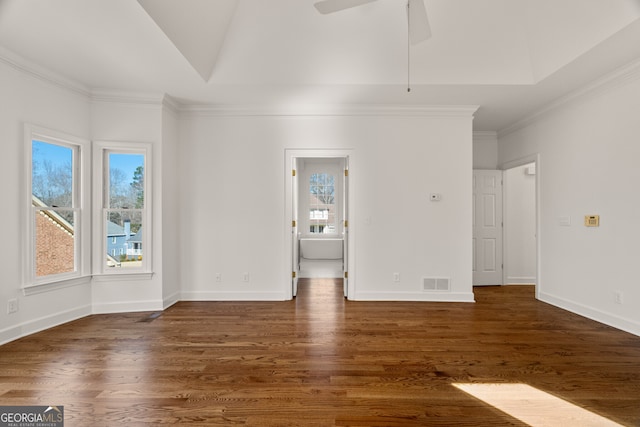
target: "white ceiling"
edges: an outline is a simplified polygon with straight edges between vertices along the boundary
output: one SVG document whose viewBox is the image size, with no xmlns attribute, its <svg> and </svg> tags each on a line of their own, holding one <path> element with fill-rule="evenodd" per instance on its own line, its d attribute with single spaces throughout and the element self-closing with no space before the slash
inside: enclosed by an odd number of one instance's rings
<svg viewBox="0 0 640 427">
<path fill-rule="evenodd" d="M 165 93 L 184 104 L 210 104 L 224 106 L 274 106 L 292 109 L 318 105 L 480 105 L 474 124 L 475 131 L 499 131 L 557 98 L 640 57 L 640 0 L 425 0 L 432 33 L 431 39 L 411 47 L 410 83 L 412 92 L 407 92 L 408 77 L 406 11 L 404 0 L 381 0 L 326 16 L 318 13 L 309 0 L 0 0 L 0 46 L 95 91 L 104 90 Z"/>
</svg>

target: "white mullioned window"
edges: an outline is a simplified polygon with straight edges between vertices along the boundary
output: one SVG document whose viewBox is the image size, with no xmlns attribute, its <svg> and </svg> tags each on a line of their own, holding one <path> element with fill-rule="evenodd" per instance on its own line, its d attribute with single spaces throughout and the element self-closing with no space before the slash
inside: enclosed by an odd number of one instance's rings
<svg viewBox="0 0 640 427">
<path fill-rule="evenodd" d="M 299 178 L 298 195 L 300 213 L 298 217 L 302 234 L 306 237 L 337 237 L 343 233 L 343 191 L 344 181 L 343 177 L 344 169 L 342 159 L 334 158 L 308 158 L 298 163 Z"/>
<path fill-rule="evenodd" d="M 309 213 L 310 227 L 309 232 L 313 234 L 322 233 L 335 233 L 336 225 L 335 176 L 329 173 L 312 173 L 309 179 Z"/>
<path fill-rule="evenodd" d="M 87 140 L 63 133 L 29 124 L 24 125 L 26 176 L 25 206 L 27 210 L 25 230 L 24 261 L 24 284 L 25 292 L 53 283 L 58 283 L 90 276 L 88 258 L 83 255 L 89 246 L 90 236 L 88 230 L 90 214 L 86 205 L 88 201 L 90 176 L 88 172 L 90 144 Z"/>
<path fill-rule="evenodd" d="M 151 144 L 141 143 L 95 142 L 94 147 L 94 222 L 99 225 L 94 227 L 94 251 L 93 258 L 95 274 L 128 274 L 151 273 L 151 149 Z M 117 258 L 107 256 L 115 243 L 119 246 Z M 117 239 L 110 237 L 110 233 L 121 237 Z"/>
</svg>

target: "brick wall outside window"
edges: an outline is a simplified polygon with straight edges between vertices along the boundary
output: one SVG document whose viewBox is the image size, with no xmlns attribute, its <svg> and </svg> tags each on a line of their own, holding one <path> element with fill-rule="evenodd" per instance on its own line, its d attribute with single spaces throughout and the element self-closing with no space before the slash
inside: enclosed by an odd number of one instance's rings
<svg viewBox="0 0 640 427">
<path fill-rule="evenodd" d="M 62 225 L 53 217 L 42 211 L 36 215 L 36 276 L 39 277 L 63 273 L 74 272 L 74 239 L 73 234 Z"/>
</svg>

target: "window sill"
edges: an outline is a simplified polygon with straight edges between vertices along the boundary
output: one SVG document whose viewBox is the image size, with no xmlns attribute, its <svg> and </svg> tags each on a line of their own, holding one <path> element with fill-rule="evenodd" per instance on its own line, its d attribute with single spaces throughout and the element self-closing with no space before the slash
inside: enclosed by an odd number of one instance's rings
<svg viewBox="0 0 640 427">
<path fill-rule="evenodd" d="M 28 296 L 48 292 L 65 288 L 75 286 L 85 285 L 90 283 L 92 278 L 91 276 L 84 276 L 69 279 L 65 279 L 53 282 L 40 283 L 23 286 L 22 290 L 24 295 Z"/>
<path fill-rule="evenodd" d="M 99 283 L 111 282 L 116 281 L 138 281 L 149 280 L 153 277 L 154 273 L 152 272 L 140 272 L 138 273 L 115 273 L 95 275 L 93 277 L 93 281 Z"/>
<path fill-rule="evenodd" d="M 98 283 L 102 283 L 118 281 L 140 281 L 149 280 L 153 277 L 154 273 L 150 272 L 142 272 L 138 273 L 102 274 L 100 275 L 86 276 L 60 280 L 51 282 L 26 285 L 22 287 L 23 294 L 26 296 L 34 295 L 48 292 L 75 286 L 79 286 L 89 284 L 93 281 Z"/>
</svg>

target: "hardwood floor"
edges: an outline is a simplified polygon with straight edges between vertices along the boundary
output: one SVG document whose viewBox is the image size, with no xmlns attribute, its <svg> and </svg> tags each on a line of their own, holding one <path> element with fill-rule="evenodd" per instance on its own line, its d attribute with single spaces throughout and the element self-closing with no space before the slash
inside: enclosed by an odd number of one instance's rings
<svg viewBox="0 0 640 427">
<path fill-rule="evenodd" d="M 95 315 L 0 346 L 0 405 L 65 405 L 65 426 L 154 426 L 166 424 L 203 425 L 312 426 L 518 426 L 526 424 L 452 386 L 456 383 L 518 383 L 530 385 L 623 425 L 640 426 L 640 338 L 535 301 L 532 287 L 523 286 L 475 288 L 476 303 L 356 302 L 343 300 L 341 283 L 325 280 L 301 281 L 297 299 L 286 302 L 181 302 L 161 313 Z"/>
</svg>

